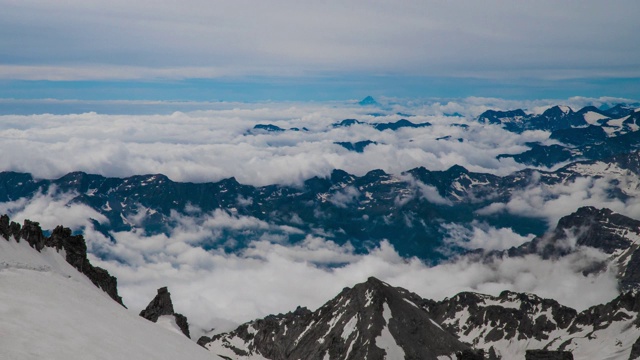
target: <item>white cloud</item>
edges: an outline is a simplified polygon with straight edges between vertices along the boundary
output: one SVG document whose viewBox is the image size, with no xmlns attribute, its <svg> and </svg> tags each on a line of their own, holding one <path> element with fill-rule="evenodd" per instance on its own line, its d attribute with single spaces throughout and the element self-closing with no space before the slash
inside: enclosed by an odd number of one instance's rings
<svg viewBox="0 0 640 360">
<path fill-rule="evenodd" d="M 77 230 L 91 224 L 90 220 L 92 219 L 102 223 L 108 223 L 108 219 L 88 206 L 80 204 L 70 203 L 76 195 L 68 193 L 59 193 L 55 187 L 51 187 L 46 193 L 39 192 L 30 198 L 22 198 L 11 202 L 0 203 L 0 214 L 9 214 L 12 221 L 22 224 L 26 218 L 27 219 L 38 222 L 44 229 L 52 229 L 59 225 L 63 225 L 72 229 Z"/>
<path fill-rule="evenodd" d="M 23 217 L 40 220 L 44 228 L 51 228 L 60 222 L 82 227 L 90 252 L 101 254 L 102 260 L 90 255 L 92 264 L 106 268 L 118 278 L 120 292 L 128 306 L 135 310 L 144 308 L 160 286 L 170 286 L 176 310 L 187 315 L 192 323 L 204 329 L 221 323 L 241 322 L 275 313 L 290 311 L 300 304 L 315 309 L 334 296 L 343 288 L 375 276 L 394 285 L 404 287 L 424 297 L 438 300 L 463 291 L 476 291 L 495 295 L 506 289 L 555 298 L 562 303 L 580 309 L 612 299 L 616 294 L 616 277 L 610 272 L 584 278 L 581 271 L 595 261 L 602 261 L 604 254 L 584 249 L 557 261 L 544 261 L 536 256 L 497 260 L 493 262 L 478 263 L 463 259 L 450 263 L 430 267 L 417 258 L 402 258 L 386 240 L 366 254 L 356 253 L 350 244 L 340 245 L 319 236 L 308 235 L 299 243 L 287 244 L 255 239 L 242 252 L 231 254 L 218 249 L 206 250 L 199 246 L 204 241 L 216 241 L 217 230 L 229 227 L 263 228 L 273 226 L 256 219 L 232 216 L 220 211 L 190 216 L 172 214 L 174 226 L 168 235 L 147 235 L 138 230 L 111 233 L 115 242 L 93 229 L 88 219 L 101 218 L 83 205 L 70 203 L 71 195 L 37 195 L 32 201 L 5 203 L 2 209 L 16 219 Z M 479 229 L 470 234 L 463 234 L 455 241 L 473 243 L 485 242 L 497 248 L 522 242 L 523 238 L 504 230 L 497 230 L 479 225 Z M 291 228 L 280 228 L 284 232 L 297 232 Z"/>
<path fill-rule="evenodd" d="M 327 176 L 336 167 L 361 176 L 376 167 L 395 174 L 419 166 L 424 166 L 432 170 L 444 170 L 456 164 L 462 165 L 473 171 L 506 174 L 524 167 L 510 159 L 495 159 L 500 153 L 517 153 L 526 150 L 525 141 L 543 141 L 549 134 L 542 132 L 527 132 L 521 135 L 510 133 L 496 126 L 481 126 L 473 121 L 439 115 L 438 107 L 412 107 L 400 104 L 393 105 L 392 115 L 381 117 L 366 115 L 371 110 L 350 104 L 328 103 L 324 104 L 287 103 L 283 104 L 255 104 L 240 108 L 226 108 L 185 113 L 177 112 L 166 115 L 104 115 L 93 113 L 70 115 L 6 115 L 0 117 L 0 151 L 12 155 L 0 158 L 0 169 L 29 172 L 40 178 L 55 178 L 72 171 L 82 171 L 110 176 L 123 177 L 138 174 L 163 173 L 175 181 L 215 181 L 234 176 L 240 183 L 256 185 L 280 184 L 297 184 L 314 176 Z M 417 114 L 410 120 L 416 123 L 433 122 L 432 127 L 380 132 L 365 124 L 345 128 L 332 128 L 331 124 L 346 118 L 356 118 L 366 122 L 394 122 L 402 117 L 393 113 L 404 110 Z M 247 131 L 259 123 L 272 123 L 285 129 L 296 127 L 310 130 L 247 135 Z M 337 141 L 356 141 L 371 140 L 379 144 L 367 146 L 363 153 L 351 152 L 333 143 Z M 468 127 L 452 126 L 452 123 L 462 123 Z"/>
<path fill-rule="evenodd" d="M 469 250 L 482 249 L 486 251 L 499 250 L 503 250 L 518 246 L 533 239 L 536 235 L 530 234 L 523 236 L 518 234 L 509 228 L 496 228 L 483 223 L 473 221 L 468 227 L 452 223 L 443 225 L 447 232 L 447 237 L 444 242 L 448 245 L 455 245 Z"/>
<path fill-rule="evenodd" d="M 591 0 L 580 4 L 540 1 L 514 6 L 493 0 L 480 3 L 470 0 L 453 3 L 438 1 L 373 2 L 360 0 L 346 4 L 334 0 L 305 4 L 290 0 L 276 0 L 268 3 L 221 0 L 214 4 L 203 0 L 190 0 L 178 5 L 117 1 L 106 4 L 99 1 L 36 2 L 30 1 L 14 2 L 3 0 L 0 18 L 0 34 L 12 34 L 0 38 L 4 49 L 12 49 L 13 64 L 5 64 L 0 73 L 4 78 L 73 80 L 84 79 L 120 79 L 169 77 L 212 77 L 234 75 L 307 75 L 340 74 L 348 72 L 387 74 L 469 77 L 539 77 L 558 78 L 614 76 L 638 76 L 638 49 L 633 47 L 636 31 L 633 14 L 638 13 L 638 3 L 631 0 L 620 1 L 613 5 Z"/>
<path fill-rule="evenodd" d="M 507 212 L 512 214 L 530 217 L 545 218 L 550 226 L 555 225 L 560 218 L 573 212 L 581 206 L 593 206 L 599 208 L 607 208 L 633 218 L 640 218 L 640 199 L 637 192 L 637 175 L 629 173 L 623 175 L 611 173 L 608 177 L 579 177 L 570 182 L 549 186 L 535 181 L 522 191 L 514 192 L 507 203 L 493 203 L 484 208 L 476 211 L 480 214 L 487 215 L 502 212 Z M 620 183 L 616 185 L 623 189 L 629 185 L 633 187 L 628 189 L 630 197 L 624 200 L 611 196 L 614 186 L 613 179 Z"/>
</svg>

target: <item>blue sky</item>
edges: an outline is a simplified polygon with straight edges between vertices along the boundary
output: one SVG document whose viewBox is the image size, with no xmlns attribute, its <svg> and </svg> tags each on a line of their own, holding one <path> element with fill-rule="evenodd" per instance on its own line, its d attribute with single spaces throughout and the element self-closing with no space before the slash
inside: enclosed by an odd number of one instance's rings
<svg viewBox="0 0 640 360">
<path fill-rule="evenodd" d="M 70 0 L 65 2 L 0 0 L 0 98 L 34 99 L 40 98 L 100 100 L 181 100 L 202 101 L 319 100 L 357 99 L 367 95 L 411 98 L 485 96 L 518 99 L 613 96 L 640 99 L 640 43 L 637 39 L 640 26 L 634 17 L 640 12 L 640 4 L 637 0 L 599 1 L 538 1 L 534 2 L 411 0 L 401 2 L 376 0 L 298 2 L 293 0 L 255 1 L 128 1 Z"/>
</svg>

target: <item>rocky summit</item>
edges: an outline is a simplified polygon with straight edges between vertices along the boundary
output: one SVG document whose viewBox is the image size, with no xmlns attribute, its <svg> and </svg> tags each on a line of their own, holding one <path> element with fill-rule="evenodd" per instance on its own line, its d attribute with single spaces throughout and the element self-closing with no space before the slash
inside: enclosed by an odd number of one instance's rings
<svg viewBox="0 0 640 360">
<path fill-rule="evenodd" d="M 172 326 L 174 323 L 186 337 L 190 338 L 189 326 L 187 319 L 183 314 L 175 313 L 170 294 L 166 286 L 157 290 L 157 295 L 149 304 L 145 309 L 141 311 L 139 315 L 144 318 L 153 322 L 157 322 L 162 317 L 166 317 Z"/>
<path fill-rule="evenodd" d="M 423 359 L 428 360 L 445 359 L 455 359 L 455 354 L 470 348 L 444 329 L 421 307 L 423 299 L 403 289 L 393 287 L 375 278 L 370 278 L 365 282 L 346 289 L 314 312 L 300 308 L 293 312 L 271 316 L 245 324 L 232 332 L 200 339 L 199 343 L 224 358 L 307 359 Z"/>
</svg>

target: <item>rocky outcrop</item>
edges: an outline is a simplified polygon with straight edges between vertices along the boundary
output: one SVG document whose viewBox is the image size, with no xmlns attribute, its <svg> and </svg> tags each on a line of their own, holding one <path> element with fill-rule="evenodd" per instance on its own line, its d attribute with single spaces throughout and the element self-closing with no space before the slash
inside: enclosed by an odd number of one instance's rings
<svg viewBox="0 0 640 360">
<path fill-rule="evenodd" d="M 538 350 L 526 350 L 525 360 L 573 360 L 574 358 L 571 352 L 565 351 L 560 351 Z"/>
<path fill-rule="evenodd" d="M 157 295 L 149 304 L 145 309 L 141 311 L 139 315 L 144 318 L 156 323 L 161 316 L 173 316 L 176 324 L 185 336 L 190 337 L 189 327 L 187 319 L 183 314 L 175 313 L 170 294 L 167 287 L 162 287 L 157 290 Z"/>
<path fill-rule="evenodd" d="M 459 360 L 485 360 L 484 350 L 473 350 L 467 349 L 469 350 L 464 350 L 460 352 L 456 353 L 456 359 Z"/>
<path fill-rule="evenodd" d="M 632 347 L 632 349 L 630 355 L 628 359 L 631 360 L 633 360 L 640 359 L 640 336 L 635 342 Z"/>
<path fill-rule="evenodd" d="M 64 250 L 67 262 L 90 279 L 94 285 L 106 292 L 115 301 L 124 306 L 122 299 L 118 294 L 117 285 L 117 279 L 109 274 L 105 269 L 93 266 L 87 258 L 87 249 L 85 239 L 80 235 L 72 235 L 71 229 L 60 226 L 56 227 L 49 237 L 45 237 L 39 223 L 26 219 L 21 227 L 20 224 L 11 221 L 7 215 L 0 216 L 0 235 L 6 239 L 14 238 L 18 242 L 24 240 L 32 247 L 38 251 L 40 251 L 46 247 L 55 248 L 57 251 Z"/>
</svg>

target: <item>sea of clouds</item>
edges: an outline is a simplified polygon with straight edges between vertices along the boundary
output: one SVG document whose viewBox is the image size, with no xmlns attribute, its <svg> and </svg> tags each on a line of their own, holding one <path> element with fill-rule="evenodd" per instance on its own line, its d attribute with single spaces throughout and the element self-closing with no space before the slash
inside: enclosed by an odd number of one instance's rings
<svg viewBox="0 0 640 360">
<path fill-rule="evenodd" d="M 376 168 L 395 174 L 419 166 L 440 171 L 459 164 L 473 171 L 505 175 L 524 167 L 510 159 L 496 160 L 498 154 L 523 152 L 528 141 L 546 141 L 548 133 L 533 130 L 520 135 L 476 123 L 473 118 L 488 108 L 501 109 L 525 108 L 536 113 L 559 102 L 578 108 L 590 104 L 614 103 L 616 99 L 573 99 L 522 102 L 493 99 L 468 98 L 444 102 L 386 100 L 380 108 L 362 107 L 353 102 L 321 103 L 218 104 L 211 109 L 155 115 L 124 115 L 89 113 L 61 115 L 0 115 L 0 151 L 8 155 L 0 158 L 0 170 L 28 172 L 43 178 L 54 178 L 75 170 L 117 177 L 160 172 L 177 181 L 215 181 L 230 177 L 248 185 L 297 184 L 313 176 L 326 176 L 337 167 L 359 176 Z M 532 292 L 580 309 L 612 299 L 616 294 L 616 279 L 612 272 L 583 277 L 581 270 L 605 255 L 584 249 L 560 260 L 544 261 L 534 255 L 485 263 L 462 260 L 430 266 L 415 258 L 402 258 L 388 242 L 383 242 L 366 254 L 356 253 L 350 244 L 339 245 L 318 235 L 306 234 L 303 241 L 292 245 L 274 238 L 256 238 L 240 253 L 203 249 L 202 243 L 223 233 L 223 229 L 271 229 L 282 234 L 301 234 L 295 227 L 279 227 L 255 218 L 239 216 L 220 211 L 208 213 L 193 210 L 172 213 L 173 228 L 166 234 L 148 236 L 138 229 L 111 233 L 111 240 L 93 228 L 92 220 L 105 223 L 105 217 L 84 205 L 71 202 L 73 195 L 53 191 L 0 204 L 0 212 L 10 214 L 13 221 L 38 220 L 46 230 L 62 224 L 85 234 L 93 263 L 105 268 L 118 278 L 120 292 L 129 308 L 139 311 L 152 299 L 158 287 L 169 286 L 177 310 L 201 328 L 222 327 L 275 313 L 287 312 L 300 305 L 315 309 L 343 289 L 374 276 L 432 299 L 441 299 L 465 290 L 497 295 L 503 290 Z M 608 180 L 578 179 L 571 183 L 548 188 L 534 184 L 515 194 L 507 203 L 496 203 L 480 211 L 488 214 L 503 211 L 546 218 L 552 227 L 559 218 L 585 205 L 603 206 L 640 219 L 640 206 L 635 197 L 625 202 L 608 198 Z M 503 249 L 521 244 L 533 238 L 478 223 L 471 229 L 449 224 L 450 242 L 468 248 Z M 331 125 L 351 117 L 367 123 L 394 122 L 408 113 L 413 123 L 431 122 L 431 127 L 380 132 L 366 124 L 336 129 Z M 333 142 L 375 140 L 363 153 L 350 152 Z M 273 124 L 285 129 L 305 127 L 309 131 L 257 132 L 250 130 L 257 124 Z M 423 192 L 435 201 L 445 201 L 427 187 Z M 349 192 L 334 201 L 349 201 Z"/>
</svg>

